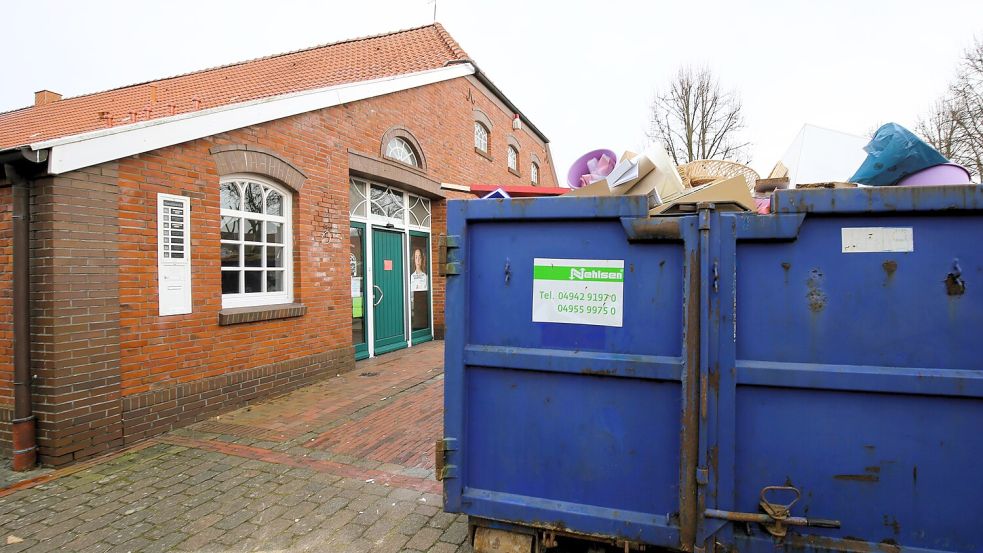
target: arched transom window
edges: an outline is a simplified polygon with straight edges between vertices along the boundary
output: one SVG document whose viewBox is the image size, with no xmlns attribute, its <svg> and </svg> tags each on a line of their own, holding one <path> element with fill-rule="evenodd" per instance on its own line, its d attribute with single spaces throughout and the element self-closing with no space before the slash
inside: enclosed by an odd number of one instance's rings
<svg viewBox="0 0 983 553">
<path fill-rule="evenodd" d="M 476 149 L 486 153 L 488 152 L 488 130 L 481 122 L 474 122 L 474 144 Z"/>
<path fill-rule="evenodd" d="M 415 167 L 419 167 L 419 162 L 417 156 L 412 147 L 405 139 L 398 137 L 393 137 L 386 146 L 386 156 L 402 163 Z"/>
<path fill-rule="evenodd" d="M 231 176 L 222 180 L 220 200 L 221 226 L 221 279 L 223 307 L 239 307 L 293 302 L 292 281 L 291 198 L 287 190 L 272 183 L 252 176 Z"/>
<path fill-rule="evenodd" d="M 513 171 L 517 171 L 518 161 L 518 152 L 515 147 L 509 145 L 507 152 L 507 158 L 508 168 Z"/>
</svg>

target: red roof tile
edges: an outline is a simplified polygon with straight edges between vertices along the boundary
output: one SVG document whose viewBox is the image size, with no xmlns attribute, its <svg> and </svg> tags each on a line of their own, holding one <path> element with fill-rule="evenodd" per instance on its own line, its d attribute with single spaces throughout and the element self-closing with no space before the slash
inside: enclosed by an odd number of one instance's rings
<svg viewBox="0 0 983 553">
<path fill-rule="evenodd" d="M 439 68 L 450 61 L 468 59 L 467 55 L 438 22 L 431 25 L 380 35 L 348 40 L 158 80 L 61 100 L 41 106 L 32 106 L 0 114 L 0 149 L 8 148 L 100 129 L 289 93 Z"/>
</svg>

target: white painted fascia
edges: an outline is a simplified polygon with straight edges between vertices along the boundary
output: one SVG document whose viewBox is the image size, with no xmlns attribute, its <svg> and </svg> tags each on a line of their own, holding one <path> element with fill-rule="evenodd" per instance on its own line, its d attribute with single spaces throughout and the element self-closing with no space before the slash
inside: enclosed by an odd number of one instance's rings
<svg viewBox="0 0 983 553">
<path fill-rule="evenodd" d="M 451 183 L 441 183 L 441 187 L 442 189 L 459 191 L 464 192 L 471 192 L 470 186 Z"/>
<path fill-rule="evenodd" d="M 384 78 L 345 84 L 270 97 L 95 131 L 30 144 L 32 150 L 50 149 L 48 164 L 49 173 L 58 174 L 232 130 L 311 111 L 427 85 L 473 74 L 476 70 L 472 64 L 462 63 L 436 69 Z"/>
</svg>

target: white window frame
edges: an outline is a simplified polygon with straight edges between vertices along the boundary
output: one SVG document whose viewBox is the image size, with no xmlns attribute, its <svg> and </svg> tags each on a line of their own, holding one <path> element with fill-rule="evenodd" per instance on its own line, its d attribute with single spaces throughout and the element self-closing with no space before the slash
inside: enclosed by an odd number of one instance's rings
<svg viewBox="0 0 983 553">
<path fill-rule="evenodd" d="M 419 168 L 420 164 L 418 157 L 413 147 L 406 139 L 397 136 L 392 138 L 386 146 L 386 157 L 414 168 Z M 402 154 L 401 156 L 396 154 Z"/>
<path fill-rule="evenodd" d="M 244 182 L 252 182 L 269 188 L 283 195 L 283 216 L 273 216 L 262 213 L 256 213 L 220 208 L 220 216 L 238 217 L 264 221 L 281 222 L 284 226 L 284 271 L 284 287 L 282 292 L 261 292 L 229 294 L 222 294 L 222 308 L 253 307 L 293 303 L 293 269 L 292 192 L 284 187 L 270 180 L 251 174 L 233 174 L 222 177 L 220 185 L 230 181 Z M 263 242 L 265 245 L 265 223 L 263 229 Z M 240 232 L 245 233 L 244 223 Z M 241 252 L 240 259 L 242 264 L 244 258 Z M 263 284 L 265 288 L 266 282 L 264 273 Z M 221 217 L 218 223 L 221 228 Z M 266 201 L 264 196 L 264 210 Z M 266 258 L 264 250 L 264 263 Z M 241 240 L 237 243 L 245 243 Z"/>
<path fill-rule="evenodd" d="M 474 132 L 475 147 L 485 153 L 489 153 L 489 144 L 490 130 L 485 127 L 482 123 L 475 121 L 474 124 L 475 125 Z M 481 132 L 479 135 L 479 129 Z"/>
<path fill-rule="evenodd" d="M 406 193 L 398 188 L 389 185 L 371 181 L 364 181 L 366 184 L 365 192 L 367 193 L 367 214 L 369 221 L 375 224 L 383 226 L 389 226 L 402 229 L 406 227 L 408 207 Z M 402 208 L 400 217 L 390 217 L 373 213 L 372 209 L 374 202 L 372 195 L 372 187 L 383 188 L 396 199 L 402 202 Z"/>
<path fill-rule="evenodd" d="M 507 167 L 513 171 L 518 172 L 519 153 L 517 148 L 511 145 L 508 145 L 507 150 Z"/>
<path fill-rule="evenodd" d="M 406 215 L 407 227 L 412 230 L 430 233 L 432 224 L 433 208 L 433 201 L 428 198 L 407 193 L 407 202 Z M 413 222 L 415 217 L 411 210 L 419 202 L 426 206 L 425 208 L 427 213 L 423 225 L 418 225 Z"/>
<path fill-rule="evenodd" d="M 371 262 L 373 258 L 373 234 L 376 228 L 387 227 L 391 230 L 395 229 L 404 235 L 403 261 L 405 267 L 411 262 L 410 241 L 410 230 L 428 233 L 428 247 L 432 248 L 433 236 L 432 232 L 434 200 L 413 194 L 397 187 L 358 177 L 349 177 L 350 188 L 354 184 L 367 209 L 365 215 L 358 215 L 354 213 L 355 206 L 349 205 L 351 221 L 365 224 L 364 245 L 365 269 L 362 277 L 366 283 L 363 301 L 365 306 L 366 342 L 370 358 L 375 356 L 373 336 L 375 323 L 373 306 L 375 293 L 372 284 L 375 269 Z M 372 213 L 371 208 L 371 185 L 388 187 L 393 193 L 403 195 L 403 217 L 399 219 L 380 216 Z M 410 208 L 419 197 L 429 202 L 430 216 L 426 221 L 427 225 L 416 225 L 411 223 Z M 404 329 L 408 347 L 412 348 L 411 297 L 408 293 L 409 289 L 409 272 L 404 275 L 404 290 L 407 291 L 407 307 L 404 311 Z M 434 321 L 434 298 L 432 290 L 434 275 L 430 272 L 430 328 L 433 333 Z M 433 259 L 428 259 L 432 269 Z"/>
</svg>

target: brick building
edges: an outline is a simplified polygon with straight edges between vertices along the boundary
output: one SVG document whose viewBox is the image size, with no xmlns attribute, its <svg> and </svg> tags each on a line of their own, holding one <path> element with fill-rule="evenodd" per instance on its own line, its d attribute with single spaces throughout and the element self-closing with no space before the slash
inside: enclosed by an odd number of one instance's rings
<svg viewBox="0 0 983 553">
<path fill-rule="evenodd" d="M 0 114 L 0 156 L 5 170 L 0 186 L 0 444 L 15 451 L 14 465 L 30 464 L 34 443 L 42 463 L 61 466 L 352 368 L 355 360 L 443 336 L 443 280 L 436 273 L 437 238 L 446 226 L 445 198 L 466 196 L 466 183 L 551 187 L 557 186 L 547 139 L 491 82 L 439 24 L 331 44 L 64 100 L 52 91 L 37 92 L 34 106 Z"/>
</svg>

